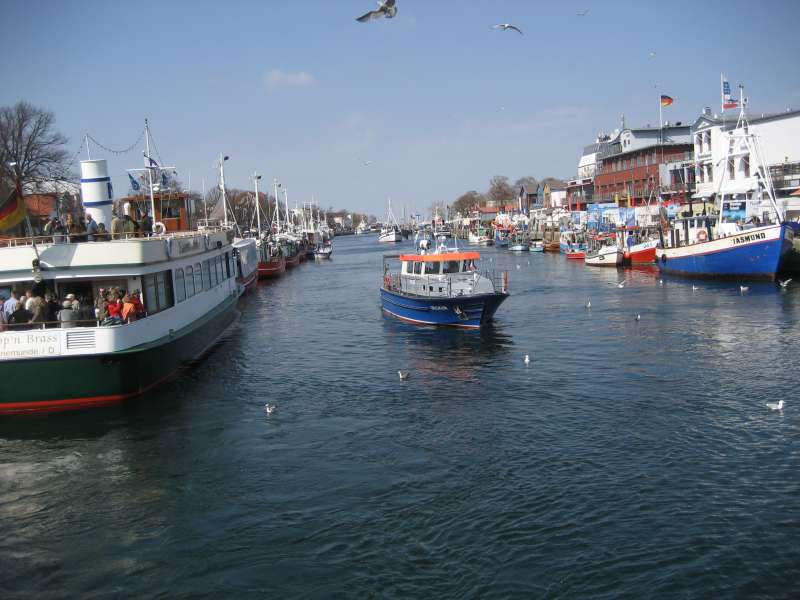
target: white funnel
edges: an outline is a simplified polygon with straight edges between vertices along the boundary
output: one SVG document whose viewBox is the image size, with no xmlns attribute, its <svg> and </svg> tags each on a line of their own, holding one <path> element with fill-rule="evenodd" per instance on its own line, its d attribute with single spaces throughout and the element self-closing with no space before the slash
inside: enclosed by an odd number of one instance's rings
<svg viewBox="0 0 800 600">
<path fill-rule="evenodd" d="M 83 206 L 97 223 L 103 223 L 107 231 L 110 231 L 113 205 L 113 195 L 110 177 L 108 176 L 106 159 L 94 160 L 81 161 L 81 189 Z"/>
</svg>

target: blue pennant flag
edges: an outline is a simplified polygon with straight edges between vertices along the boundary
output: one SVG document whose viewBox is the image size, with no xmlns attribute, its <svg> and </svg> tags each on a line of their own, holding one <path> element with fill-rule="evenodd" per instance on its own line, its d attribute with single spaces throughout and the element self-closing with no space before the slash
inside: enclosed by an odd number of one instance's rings
<svg viewBox="0 0 800 600">
<path fill-rule="evenodd" d="M 128 173 L 131 186 L 134 191 L 139 191 L 140 189 L 140 184 L 134 179 L 130 173 Z"/>
<path fill-rule="evenodd" d="M 167 173 L 162 172 L 161 174 L 161 178 L 162 186 L 167 188 L 168 182 L 166 174 Z"/>
<path fill-rule="evenodd" d="M 149 165 L 152 167 L 158 167 L 158 164 L 152 157 L 148 156 L 147 157 L 149 161 Z"/>
</svg>

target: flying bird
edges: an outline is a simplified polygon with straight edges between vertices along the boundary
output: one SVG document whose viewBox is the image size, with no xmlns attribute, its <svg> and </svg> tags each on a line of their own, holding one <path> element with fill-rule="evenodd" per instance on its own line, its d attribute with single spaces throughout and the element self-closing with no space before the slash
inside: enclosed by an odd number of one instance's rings
<svg viewBox="0 0 800 600">
<path fill-rule="evenodd" d="M 397 13 L 397 8 L 395 5 L 395 0 L 377 0 L 378 8 L 363 15 L 355 20 L 359 22 L 366 22 L 383 17 L 388 18 L 393 18 Z"/>
<path fill-rule="evenodd" d="M 363 161 L 362 162 L 363 166 L 368 166 L 374 163 L 373 162 L 372 160 L 365 160 Z"/>
<path fill-rule="evenodd" d="M 410 372 L 406 371 L 398 370 L 398 374 L 401 381 L 407 380 L 410 376 Z"/>
<path fill-rule="evenodd" d="M 588 15 L 590 11 L 590 9 L 585 9 L 577 11 L 577 16 L 583 17 Z"/>
<path fill-rule="evenodd" d="M 782 411 L 784 404 L 784 400 L 782 399 L 777 403 L 766 403 L 766 405 L 770 410 L 777 411 Z"/>
<path fill-rule="evenodd" d="M 791 283 L 792 279 L 790 278 L 786 280 L 778 280 L 778 282 L 782 289 L 783 288 L 787 288 L 790 283 Z"/>
<path fill-rule="evenodd" d="M 496 29 L 505 31 L 508 30 L 513 30 L 517 32 L 521 35 L 524 35 L 520 29 L 514 25 L 509 23 L 499 24 L 493 26 L 492 29 Z"/>
<path fill-rule="evenodd" d="M 649 58 L 651 58 L 651 59 L 656 57 L 656 53 L 655 51 L 651 51 L 650 53 L 649 51 Z"/>
</svg>

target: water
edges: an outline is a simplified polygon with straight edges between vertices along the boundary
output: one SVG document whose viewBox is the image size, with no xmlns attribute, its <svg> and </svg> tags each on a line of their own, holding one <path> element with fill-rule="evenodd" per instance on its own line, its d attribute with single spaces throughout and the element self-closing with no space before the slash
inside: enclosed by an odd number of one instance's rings
<svg viewBox="0 0 800 600">
<path fill-rule="evenodd" d="M 488 266 L 510 268 L 512 297 L 499 309 L 495 326 L 482 332 L 421 329 L 384 318 L 379 311 L 380 248 L 372 237 L 337 238 L 332 262 L 305 265 L 243 299 L 241 321 L 207 358 L 147 398 L 106 409 L 0 420 L 0 597 L 202 596 L 311 597 L 772 598 L 796 596 L 800 580 L 800 416 L 798 399 L 800 282 L 783 292 L 772 284 L 753 284 L 744 296 L 735 284 L 664 281 L 653 271 L 592 270 L 556 255 L 513 256 L 490 248 L 483 253 Z M 783 415 L 767 410 L 765 401 L 788 400 Z M 279 405 L 275 414 L 264 415 L 267 401 Z M 401 383 L 396 370 L 410 370 L 411 378 Z"/>
</svg>

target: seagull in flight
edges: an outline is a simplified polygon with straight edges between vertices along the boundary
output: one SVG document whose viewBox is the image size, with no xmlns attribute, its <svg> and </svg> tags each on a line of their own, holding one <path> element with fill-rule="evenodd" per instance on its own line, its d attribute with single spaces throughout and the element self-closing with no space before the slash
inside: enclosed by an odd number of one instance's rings
<svg viewBox="0 0 800 600">
<path fill-rule="evenodd" d="M 383 17 L 388 18 L 393 18 L 397 13 L 397 8 L 395 5 L 395 0 L 377 0 L 378 8 L 363 15 L 355 20 L 359 22 L 366 22 Z"/>
<path fill-rule="evenodd" d="M 649 54 L 649 58 L 653 59 L 654 58 L 656 57 L 656 53 L 655 51 L 651 51 Z"/>
<path fill-rule="evenodd" d="M 791 283 L 792 279 L 790 278 L 786 280 L 778 280 L 778 282 L 782 289 L 783 288 L 787 288 L 790 283 Z"/>
<path fill-rule="evenodd" d="M 363 160 L 362 162 L 363 166 L 368 166 L 374 163 L 373 162 L 372 160 Z"/>
<path fill-rule="evenodd" d="M 505 31 L 508 30 L 513 30 L 517 32 L 521 35 L 524 35 L 520 29 L 514 25 L 509 23 L 499 24 L 493 26 L 492 29 L 496 29 Z"/>
<path fill-rule="evenodd" d="M 590 9 L 585 9 L 577 11 L 577 16 L 584 17 L 588 15 L 590 11 Z"/>
</svg>

